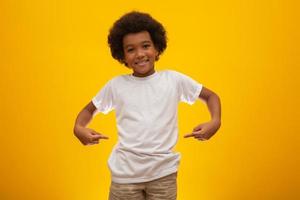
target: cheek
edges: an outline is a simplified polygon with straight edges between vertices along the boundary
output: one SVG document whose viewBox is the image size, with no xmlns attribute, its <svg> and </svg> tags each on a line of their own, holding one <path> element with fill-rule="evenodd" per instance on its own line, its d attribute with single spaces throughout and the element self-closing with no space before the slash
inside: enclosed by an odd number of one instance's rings
<svg viewBox="0 0 300 200">
<path fill-rule="evenodd" d="M 129 60 L 132 60 L 130 56 L 125 54 L 124 57 L 124 61 L 128 63 L 129 62 L 131 61 Z"/>
</svg>

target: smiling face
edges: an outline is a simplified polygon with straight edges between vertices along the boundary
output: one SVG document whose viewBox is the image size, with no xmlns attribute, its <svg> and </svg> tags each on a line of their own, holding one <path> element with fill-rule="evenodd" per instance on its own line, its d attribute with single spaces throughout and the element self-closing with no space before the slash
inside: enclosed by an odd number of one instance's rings
<svg viewBox="0 0 300 200">
<path fill-rule="evenodd" d="M 133 69 L 133 74 L 134 76 L 143 77 L 148 76 L 154 73 L 155 72 L 154 68 L 154 64 L 158 55 L 158 52 L 155 47 L 152 41 L 150 34 L 146 31 L 142 31 L 142 32 L 135 33 L 131 33 L 124 36 L 123 41 L 124 61 L 127 65 L 129 67 Z"/>
</svg>

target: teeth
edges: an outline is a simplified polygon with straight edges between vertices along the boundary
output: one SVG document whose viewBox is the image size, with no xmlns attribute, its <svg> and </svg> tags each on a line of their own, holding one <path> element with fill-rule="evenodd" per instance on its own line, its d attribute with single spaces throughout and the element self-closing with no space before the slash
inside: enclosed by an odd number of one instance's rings
<svg viewBox="0 0 300 200">
<path fill-rule="evenodd" d="M 136 64 L 146 64 L 144 63 L 148 62 L 148 60 L 144 60 L 142 61 L 136 62 Z"/>
</svg>

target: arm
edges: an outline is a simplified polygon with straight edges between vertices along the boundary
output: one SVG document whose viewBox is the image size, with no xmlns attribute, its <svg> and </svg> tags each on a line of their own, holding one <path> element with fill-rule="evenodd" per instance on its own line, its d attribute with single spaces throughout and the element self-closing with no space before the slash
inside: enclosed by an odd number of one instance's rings
<svg viewBox="0 0 300 200">
<path fill-rule="evenodd" d="M 89 124 L 93 117 L 93 115 L 96 110 L 96 108 L 92 102 L 89 102 L 82 110 L 78 115 L 76 119 L 73 131 L 75 136 L 80 140 L 83 145 L 88 145 L 97 144 L 99 143 L 99 139 L 107 139 L 109 138 L 91 129 L 85 127 Z"/>
<path fill-rule="evenodd" d="M 213 136 L 221 126 L 221 109 L 220 98 L 212 91 L 204 87 L 203 87 L 199 97 L 201 99 L 206 103 L 211 116 L 211 120 L 209 122 L 201 124 L 197 126 L 193 129 L 193 133 L 185 135 L 185 138 L 189 137 L 193 137 L 200 140 L 207 140 Z"/>
<path fill-rule="evenodd" d="M 200 92 L 199 98 L 205 101 L 209 110 L 211 116 L 211 120 L 214 121 L 216 121 L 219 125 L 220 127 L 221 121 L 221 108 L 220 99 L 217 95 L 217 94 L 210 90 L 204 87 L 203 86 L 201 93 Z"/>
</svg>

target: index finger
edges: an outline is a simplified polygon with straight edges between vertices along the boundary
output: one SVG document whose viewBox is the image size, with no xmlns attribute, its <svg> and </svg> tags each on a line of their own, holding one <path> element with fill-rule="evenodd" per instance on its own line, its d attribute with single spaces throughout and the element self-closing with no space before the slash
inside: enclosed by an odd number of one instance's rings
<svg viewBox="0 0 300 200">
<path fill-rule="evenodd" d="M 194 137 L 196 135 L 193 133 L 188 134 L 184 135 L 184 138 Z"/>
<path fill-rule="evenodd" d="M 103 135 L 99 135 L 101 136 L 100 139 L 109 139 L 109 137 Z"/>
<path fill-rule="evenodd" d="M 96 134 L 98 135 L 93 135 L 94 138 L 99 139 L 110 139 L 108 137 L 100 134 Z"/>
</svg>

